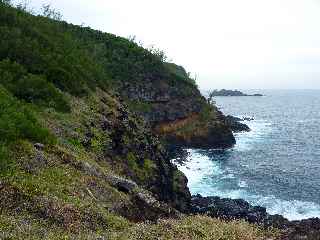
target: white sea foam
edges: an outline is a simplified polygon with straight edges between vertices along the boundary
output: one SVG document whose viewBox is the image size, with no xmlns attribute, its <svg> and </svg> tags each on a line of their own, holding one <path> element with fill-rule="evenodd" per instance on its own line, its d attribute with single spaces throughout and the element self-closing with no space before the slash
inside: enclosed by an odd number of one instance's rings
<svg viewBox="0 0 320 240">
<path fill-rule="evenodd" d="M 235 178 L 235 175 L 232 173 L 226 173 L 228 174 L 224 174 L 220 177 L 223 179 L 231 179 Z"/>
<path fill-rule="evenodd" d="M 236 133 L 235 135 L 237 142 L 235 149 L 242 152 L 244 151 L 248 151 L 253 147 L 252 143 L 260 141 L 260 140 L 272 131 L 271 123 L 268 122 L 263 120 L 255 120 L 253 121 L 244 121 L 243 123 L 247 124 L 250 128 L 251 130 L 250 132 L 246 132 Z"/>
<path fill-rule="evenodd" d="M 186 151 L 188 151 L 188 157 L 185 165 L 179 166 L 179 169 L 187 176 L 189 184 L 190 189 L 192 189 L 203 182 L 202 180 L 207 176 L 211 175 L 212 174 L 222 174 L 222 170 L 221 169 L 216 162 L 211 161 L 207 156 L 201 154 L 194 150 L 190 149 Z"/>
<path fill-rule="evenodd" d="M 268 213 L 273 214 L 280 214 L 284 216 L 290 220 L 298 220 L 315 217 L 320 217 L 320 205 L 312 202 L 301 201 L 295 200 L 284 200 L 271 196 L 264 197 L 262 196 L 248 195 L 247 200 L 251 203 L 255 205 L 259 205 L 267 208 Z"/>
<path fill-rule="evenodd" d="M 310 218 L 315 217 L 320 217 L 320 205 L 316 204 L 312 202 L 308 202 L 295 200 L 290 201 L 277 198 L 273 196 L 268 196 L 256 195 L 249 192 L 244 188 L 240 188 L 236 190 L 226 190 L 222 189 L 218 186 L 209 188 L 205 188 L 202 184 L 202 186 L 195 186 L 193 194 L 200 194 L 204 196 L 219 196 L 223 198 L 239 199 L 243 199 L 247 201 L 251 204 L 255 206 L 261 206 L 266 208 L 269 214 L 278 214 L 282 215 L 290 220 L 298 220 Z"/>
<path fill-rule="evenodd" d="M 184 166 L 179 166 L 179 169 L 184 172 L 188 179 L 188 185 L 193 195 L 194 194 L 200 194 L 204 196 L 219 196 L 225 198 L 239 199 L 240 198 L 247 201 L 253 205 L 257 205 L 265 207 L 270 214 L 280 214 L 289 219 L 290 220 L 297 220 L 315 217 L 320 217 L 320 205 L 312 202 L 293 200 L 286 200 L 278 198 L 274 196 L 264 196 L 251 193 L 250 188 L 245 180 L 241 179 L 238 179 L 237 189 L 229 189 L 219 184 L 219 179 L 225 182 L 231 181 L 236 176 L 228 169 L 222 169 L 221 165 L 219 161 L 215 161 L 195 150 L 189 149 L 189 155 L 188 160 Z M 238 151 L 247 151 L 252 147 L 252 143 L 257 141 L 266 134 L 269 134 L 272 129 L 270 123 L 263 121 L 254 120 L 247 123 L 252 130 L 251 132 L 238 134 L 236 135 L 237 141 L 237 146 L 234 148 Z"/>
<path fill-rule="evenodd" d="M 243 180 L 239 180 L 238 185 L 240 188 L 245 188 L 249 186 L 247 184 L 246 181 Z"/>
</svg>

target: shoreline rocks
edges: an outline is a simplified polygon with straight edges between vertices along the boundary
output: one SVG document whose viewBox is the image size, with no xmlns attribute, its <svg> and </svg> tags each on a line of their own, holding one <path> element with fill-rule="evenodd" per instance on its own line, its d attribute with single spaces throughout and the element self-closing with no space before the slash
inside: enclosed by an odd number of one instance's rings
<svg viewBox="0 0 320 240">
<path fill-rule="evenodd" d="M 280 229 L 283 232 L 281 240 L 296 240 L 300 239 L 311 240 L 320 240 L 320 218 L 313 218 L 296 221 L 291 221 L 280 215 L 271 215 L 266 212 L 266 208 L 259 206 L 253 206 L 243 199 L 236 199 L 222 198 L 215 196 L 211 197 L 202 197 L 201 195 L 197 195 L 192 197 L 191 204 L 191 214 L 204 214 L 211 217 L 220 218 L 227 220 L 239 219 L 243 219 L 251 223 L 259 225 L 266 228 L 272 227 Z"/>
<path fill-rule="evenodd" d="M 243 121 L 248 119 L 250 118 L 247 118 L 243 119 L 239 118 L 229 115 L 224 117 L 224 120 L 227 125 L 230 126 L 231 130 L 234 132 L 247 132 L 251 131 L 251 130 L 247 124 L 241 123 Z"/>
</svg>

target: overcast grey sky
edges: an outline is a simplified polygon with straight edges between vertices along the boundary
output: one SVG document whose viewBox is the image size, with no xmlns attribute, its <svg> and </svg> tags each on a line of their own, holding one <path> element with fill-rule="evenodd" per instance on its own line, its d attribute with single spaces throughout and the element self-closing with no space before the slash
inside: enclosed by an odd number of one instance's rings
<svg viewBox="0 0 320 240">
<path fill-rule="evenodd" d="M 320 87 L 320 0 L 175 0 L 164 0 L 160 1 L 150 0 L 51 0 L 31 0 L 31 6 L 38 10 L 43 3 L 50 3 L 63 14 L 64 20 L 77 24 L 84 24 L 93 28 L 127 37 L 133 34 L 146 45 L 152 44 L 166 51 L 168 56 L 176 63 L 183 66 L 190 72 L 197 73 L 198 77 L 197 81 L 201 89 L 216 88 L 244 89 L 297 88 L 308 89 Z"/>
</svg>

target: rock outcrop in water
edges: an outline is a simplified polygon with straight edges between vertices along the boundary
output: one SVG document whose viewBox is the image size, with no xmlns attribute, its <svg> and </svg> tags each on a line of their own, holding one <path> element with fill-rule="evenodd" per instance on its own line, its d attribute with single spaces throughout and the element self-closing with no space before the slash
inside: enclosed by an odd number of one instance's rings
<svg viewBox="0 0 320 240">
<path fill-rule="evenodd" d="M 229 115 L 227 116 L 223 116 L 223 118 L 226 124 L 231 128 L 233 132 L 249 132 L 250 130 L 250 129 L 247 124 L 242 123 L 243 119 L 242 119 Z"/>
<path fill-rule="evenodd" d="M 264 95 L 260 94 L 246 94 L 238 90 L 230 90 L 222 89 L 220 90 L 215 90 L 210 92 L 210 94 L 212 97 L 223 96 L 251 96 L 260 97 Z"/>
</svg>

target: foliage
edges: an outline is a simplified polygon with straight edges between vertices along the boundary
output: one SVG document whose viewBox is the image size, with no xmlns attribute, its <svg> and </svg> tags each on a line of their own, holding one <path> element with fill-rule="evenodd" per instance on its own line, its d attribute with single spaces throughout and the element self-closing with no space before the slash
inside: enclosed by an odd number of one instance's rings
<svg viewBox="0 0 320 240">
<path fill-rule="evenodd" d="M 50 4 L 44 4 L 42 7 L 42 14 L 45 18 L 46 17 L 56 20 L 61 20 L 62 18 L 62 14 L 56 10 L 52 8 Z"/>
<path fill-rule="evenodd" d="M 208 94 L 207 100 L 208 104 L 213 105 L 215 104 L 215 99 L 214 101 L 215 93 L 212 91 L 211 90 Z"/>
<path fill-rule="evenodd" d="M 153 46 L 148 49 L 144 48 L 141 42 L 137 43 L 134 36 L 127 39 L 110 34 L 78 26 L 68 25 L 68 30 L 77 38 L 82 42 L 92 55 L 92 57 L 98 61 L 108 73 L 114 81 L 113 82 L 117 88 L 124 84 L 132 83 L 135 84 L 151 81 L 155 83 L 165 79 L 174 85 L 179 81 L 193 83 L 193 80 L 187 77 L 176 76 L 166 65 L 168 59 L 165 52 Z"/>
<path fill-rule="evenodd" d="M 31 141 L 38 142 L 46 143 L 50 144 L 55 142 L 55 138 L 51 135 L 49 131 L 40 126 L 35 115 L 31 109 L 27 106 L 23 104 L 18 101 L 13 97 L 0 85 L 0 172 L 6 171 L 13 160 L 10 156 L 11 145 L 12 146 L 21 139 L 27 139 Z"/>
<path fill-rule="evenodd" d="M 28 73 L 22 66 L 16 63 L 13 63 L 8 60 L 4 60 L 0 62 L 0 80 L 4 87 L 5 87 L 17 97 L 17 98 L 25 100 L 27 102 L 36 104 L 48 107 L 52 107 L 60 111 L 65 112 L 71 110 L 63 94 L 58 91 L 53 84 L 47 81 L 44 75 L 36 75 Z"/>
<path fill-rule="evenodd" d="M 31 109 L 27 106 L 20 103 L 10 95 L 7 91 L 0 87 L 0 142 L 4 143 L 8 143 L 13 142 L 19 139 L 28 139 L 32 141 L 36 141 L 46 143 L 52 143 L 54 140 L 49 131 L 41 127 L 38 122 L 36 117 Z"/>
<path fill-rule="evenodd" d="M 149 51 L 149 52 L 158 58 L 161 62 L 166 63 L 164 62 L 168 61 L 168 58 L 165 52 L 163 51 L 165 50 L 162 50 L 154 46 L 152 46 L 148 49 Z"/>
<path fill-rule="evenodd" d="M 70 32 L 65 30 L 66 22 L 59 22 L 52 20 L 47 17 L 33 16 L 25 11 L 16 9 L 0 2 L 0 33 L 3 37 L 0 40 L 0 61 L 7 59 L 20 65 L 24 68 L 27 74 L 40 75 L 43 80 L 49 82 L 53 83 L 55 87 L 63 91 L 79 96 L 86 94 L 89 89 L 94 89 L 98 86 L 104 88 L 109 87 L 109 78 L 106 72 L 98 62 L 94 60 L 85 48 L 80 45 L 79 41 L 70 34 Z M 47 5 L 43 11 L 49 16 L 55 18 L 53 15 L 57 14 Z"/>
<path fill-rule="evenodd" d="M 11 0 L 0 0 L 0 3 L 7 5 L 11 5 Z"/>
<path fill-rule="evenodd" d="M 20 77 L 25 80 L 14 81 L 10 83 L 12 87 L 10 91 L 15 88 L 14 84 L 22 84 L 29 89 L 33 89 L 40 84 L 44 86 L 41 92 L 46 96 L 29 96 L 32 93 L 28 91 L 28 96 L 14 95 L 30 102 L 46 107 L 53 107 L 60 111 L 68 111 L 68 107 L 64 98 L 58 90 L 69 93 L 75 96 L 83 96 L 98 87 L 104 89 L 116 88 L 126 89 L 127 84 L 145 83 L 151 81 L 155 83 L 165 80 L 173 86 L 182 89 L 186 89 L 185 95 L 189 94 L 189 88 L 194 88 L 195 81 L 186 74 L 177 74 L 177 69 L 166 67 L 166 53 L 154 47 L 147 49 L 136 43 L 134 39 L 130 40 L 91 29 L 87 27 L 77 26 L 61 21 L 61 15 L 49 5 L 43 5 L 42 16 L 34 16 L 22 9 L 15 9 L 6 1 L 0 1 L 0 33 L 2 37 L 0 41 L 0 61 L 7 61 L 21 66 L 24 70 Z M 53 97 L 47 105 L 48 96 Z"/>
</svg>

